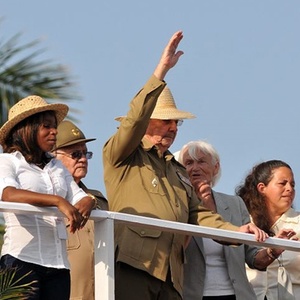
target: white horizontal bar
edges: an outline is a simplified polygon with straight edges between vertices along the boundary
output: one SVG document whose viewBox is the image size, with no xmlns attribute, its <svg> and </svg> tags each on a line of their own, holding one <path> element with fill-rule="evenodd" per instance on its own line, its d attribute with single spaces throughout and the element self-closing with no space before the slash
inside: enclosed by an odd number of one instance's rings
<svg viewBox="0 0 300 300">
<path fill-rule="evenodd" d="M 151 228 L 187 235 L 192 235 L 206 237 L 227 242 L 236 243 L 242 243 L 266 247 L 270 247 L 274 248 L 278 247 L 293 251 L 300 251 L 300 242 L 291 240 L 281 239 L 273 237 L 268 238 L 265 242 L 257 242 L 253 234 L 250 234 L 214 228 L 169 221 L 146 217 L 122 213 L 98 210 L 93 210 L 90 218 L 97 222 L 106 219 L 112 219 L 117 222 L 120 222 L 136 226 Z M 63 216 L 56 208 L 50 207 L 39 207 L 27 204 L 0 202 L 0 211 L 5 212 L 24 213 L 41 214 Z"/>
</svg>

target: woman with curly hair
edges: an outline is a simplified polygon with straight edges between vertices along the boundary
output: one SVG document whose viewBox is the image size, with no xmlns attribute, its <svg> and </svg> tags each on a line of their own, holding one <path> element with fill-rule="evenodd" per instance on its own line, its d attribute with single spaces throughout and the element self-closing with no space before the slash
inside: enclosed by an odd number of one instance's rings
<svg viewBox="0 0 300 300">
<path fill-rule="evenodd" d="M 293 229 L 296 233 L 295 239 L 300 237 L 300 212 L 295 211 L 292 206 L 295 196 L 295 182 L 293 172 L 290 166 L 286 163 L 280 160 L 269 160 L 256 165 L 246 177 L 244 181 L 236 190 L 236 194 L 243 199 L 250 213 L 253 222 L 271 236 L 275 236 L 282 229 Z M 300 299 L 300 253 L 291 251 L 284 251 L 278 256 L 269 250 L 269 256 L 274 258 L 274 262 L 268 267 L 266 272 L 263 272 L 247 268 L 247 272 L 248 278 L 255 290 L 258 300 L 269 299 L 267 300 L 282 299 Z"/>
</svg>

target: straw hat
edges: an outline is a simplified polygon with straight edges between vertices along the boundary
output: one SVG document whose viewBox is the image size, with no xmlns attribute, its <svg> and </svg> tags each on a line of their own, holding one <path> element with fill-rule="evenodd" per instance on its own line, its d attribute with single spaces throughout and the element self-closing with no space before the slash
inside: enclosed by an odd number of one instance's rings
<svg viewBox="0 0 300 300">
<path fill-rule="evenodd" d="M 54 111 L 56 115 L 57 121 L 57 125 L 64 119 L 68 112 L 68 106 L 64 104 L 48 104 L 44 99 L 40 97 L 35 95 L 31 95 L 21 100 L 11 107 L 8 114 L 8 120 L 0 129 L 0 145 L 4 144 L 6 138 L 13 127 L 28 117 L 40 112 L 49 111 Z"/>
<path fill-rule="evenodd" d="M 173 96 L 169 88 L 166 86 L 163 90 L 158 98 L 156 105 L 152 114 L 150 118 L 153 119 L 169 120 L 190 119 L 195 118 L 196 116 L 188 112 L 187 112 L 177 109 Z M 125 117 L 123 116 L 115 118 L 115 120 L 120 121 Z"/>
<path fill-rule="evenodd" d="M 95 138 L 91 138 L 87 139 L 83 133 L 75 124 L 70 121 L 66 120 L 63 120 L 59 125 L 57 129 L 58 129 L 58 133 L 56 137 L 56 145 L 54 149 L 53 150 L 83 142 L 87 143 L 88 142 L 96 140 Z"/>
</svg>

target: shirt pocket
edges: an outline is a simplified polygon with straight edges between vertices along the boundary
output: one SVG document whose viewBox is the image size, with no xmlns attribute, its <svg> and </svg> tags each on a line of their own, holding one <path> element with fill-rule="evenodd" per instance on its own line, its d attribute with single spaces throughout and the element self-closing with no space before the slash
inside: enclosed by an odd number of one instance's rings
<svg viewBox="0 0 300 300">
<path fill-rule="evenodd" d="M 127 227 L 124 233 L 124 238 L 126 242 L 126 247 L 122 247 L 122 254 L 130 257 L 133 259 L 147 263 L 148 262 L 150 263 L 153 259 L 157 248 L 157 244 L 161 235 L 161 231 L 157 230 L 141 228 L 133 227 Z"/>
<path fill-rule="evenodd" d="M 158 170 L 154 171 L 152 167 L 149 165 L 144 164 L 142 168 L 139 169 L 141 181 L 143 186 L 146 191 L 152 194 L 158 194 L 162 196 L 166 195 L 164 190 L 161 178 L 164 175 Z"/>
<path fill-rule="evenodd" d="M 79 248 L 80 248 L 81 245 L 78 232 L 76 231 L 77 232 L 68 235 L 67 246 L 67 250 L 75 250 Z"/>
<path fill-rule="evenodd" d="M 53 193 L 56 195 L 58 195 L 64 198 L 67 196 L 68 189 L 66 181 L 64 175 L 60 173 L 51 173 L 53 174 L 49 174 L 51 179 L 53 189 Z"/>
</svg>

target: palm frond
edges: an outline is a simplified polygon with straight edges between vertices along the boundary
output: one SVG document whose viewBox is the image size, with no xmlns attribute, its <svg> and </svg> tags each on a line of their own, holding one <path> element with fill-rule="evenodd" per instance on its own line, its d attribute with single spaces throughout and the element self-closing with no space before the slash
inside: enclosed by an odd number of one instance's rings
<svg viewBox="0 0 300 300">
<path fill-rule="evenodd" d="M 47 51 L 43 48 L 35 49 L 40 45 L 40 40 L 36 40 L 23 44 L 19 45 L 19 40 L 22 34 L 18 33 L 6 41 L 0 39 L 0 98 L 1 102 L 0 111 L 0 125 L 6 121 L 9 108 L 21 99 L 29 95 L 37 94 L 50 102 L 55 101 L 53 100 L 62 102 L 72 100 L 82 100 L 76 91 L 77 84 L 74 78 L 70 76 L 68 68 L 64 65 L 56 63 L 52 60 L 48 59 L 38 59 Z"/>
<path fill-rule="evenodd" d="M 19 279 L 15 279 L 16 272 L 16 268 L 10 268 L 12 269 L 8 269 L 0 270 L 0 299 L 2 300 L 23 299 L 27 299 L 27 297 L 31 295 L 35 292 L 35 288 L 32 285 L 37 281 L 32 281 L 28 283 L 24 284 L 19 283 L 31 273 L 29 272 L 20 278 Z"/>
</svg>

